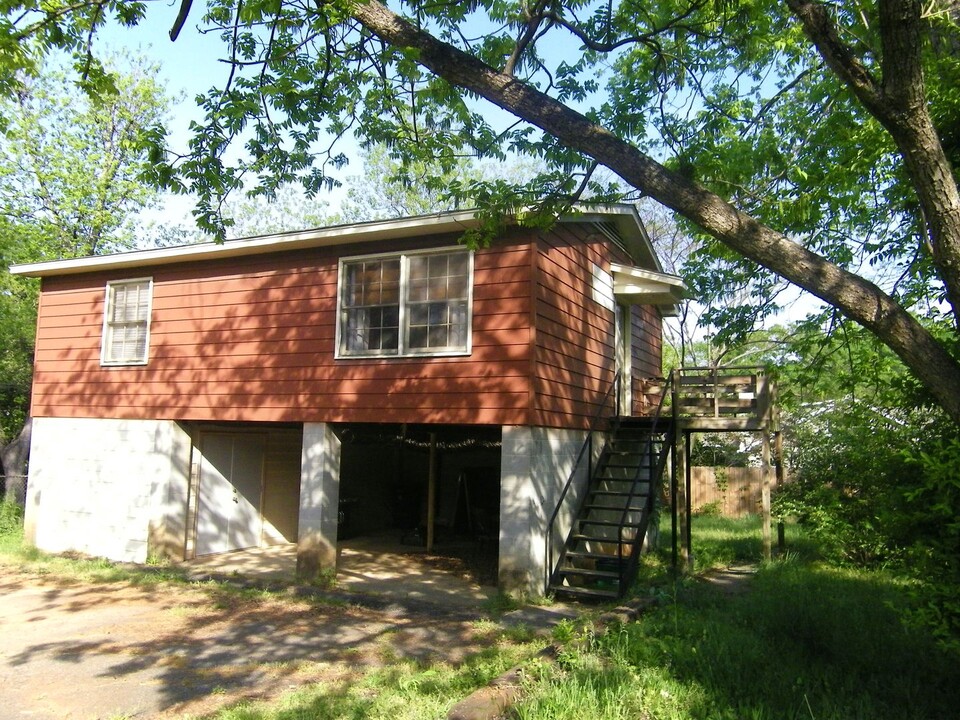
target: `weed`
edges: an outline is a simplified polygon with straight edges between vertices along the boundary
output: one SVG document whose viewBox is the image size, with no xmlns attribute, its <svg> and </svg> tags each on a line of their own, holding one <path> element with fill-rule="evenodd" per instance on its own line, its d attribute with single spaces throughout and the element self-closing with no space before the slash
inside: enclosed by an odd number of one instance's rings
<svg viewBox="0 0 960 720">
<path fill-rule="evenodd" d="M 568 619 L 564 618 L 555 625 L 552 630 L 552 636 L 555 642 L 562 644 L 570 643 L 576 636 L 576 626 L 574 622 Z"/>
<path fill-rule="evenodd" d="M 518 599 L 508 593 L 500 592 L 485 602 L 483 606 L 485 611 L 494 616 L 498 616 L 520 608 L 523 603 Z"/>
</svg>

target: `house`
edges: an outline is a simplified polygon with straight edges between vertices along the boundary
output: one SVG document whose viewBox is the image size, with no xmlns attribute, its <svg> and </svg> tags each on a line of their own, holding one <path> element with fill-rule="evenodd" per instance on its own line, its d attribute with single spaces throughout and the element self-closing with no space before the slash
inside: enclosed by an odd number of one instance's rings
<svg viewBox="0 0 960 720">
<path fill-rule="evenodd" d="M 464 231 L 479 225 L 475 212 L 453 212 L 205 244 L 16 266 L 13 273 L 42 279 L 32 400 L 33 430 L 25 527 L 28 540 L 48 552 L 72 551 L 142 563 L 151 555 L 183 559 L 278 543 L 297 543 L 298 572 L 307 578 L 336 565 L 338 536 L 387 531 L 408 535 L 468 521 L 472 531 L 498 544 L 499 583 L 505 590 L 542 593 L 551 562 L 543 542 L 567 479 L 580 486 L 587 478 L 575 466 L 587 440 L 612 416 L 632 414 L 639 404 L 638 381 L 661 375 L 661 318 L 672 311 L 682 289 L 680 279 L 664 273 L 634 207 L 606 206 L 573 211 L 547 231 L 512 225 L 486 247 L 473 250 L 459 243 Z"/>
</svg>

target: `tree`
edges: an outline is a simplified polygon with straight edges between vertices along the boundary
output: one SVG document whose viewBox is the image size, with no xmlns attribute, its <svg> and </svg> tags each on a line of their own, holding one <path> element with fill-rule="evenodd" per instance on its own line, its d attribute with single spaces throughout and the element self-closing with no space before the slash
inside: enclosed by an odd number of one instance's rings
<svg viewBox="0 0 960 720">
<path fill-rule="evenodd" d="M 447 192 L 480 199 L 490 220 L 537 202 L 546 215 L 586 196 L 599 201 L 645 194 L 670 208 L 715 240 L 712 256 L 738 267 L 747 287 L 764 268 L 820 298 L 873 333 L 899 356 L 955 422 L 960 422 L 960 366 L 946 343 L 926 327 L 915 303 L 941 300 L 956 336 L 960 315 L 960 195 L 953 169 L 958 151 L 954 128 L 960 113 L 960 60 L 948 49 L 956 44 L 958 8 L 947 1 L 879 0 L 827 6 L 818 0 L 731 2 L 668 0 L 662 3 L 533 0 L 528 2 L 402 3 L 405 18 L 375 0 L 246 0 L 214 0 L 201 22 L 222 31 L 234 71 L 226 85 L 201 98 L 207 116 L 186 154 L 158 171 L 157 180 L 177 190 L 198 192 L 199 221 L 222 233 L 217 211 L 224 196 L 253 175 L 262 194 L 299 179 L 311 194 L 338 182 L 335 171 L 345 163 L 334 142 L 352 131 L 408 158 L 428 158 L 449 168 L 461 148 L 501 160 L 511 153 L 539 157 L 547 169 L 521 187 L 506 182 L 455 184 Z M 90 53 L 90 38 L 109 13 L 128 25 L 143 20 L 145 4 L 94 1 L 44 3 L 44 13 L 9 14 L 0 58 L 0 89 L 16 88 L 14 69 L 30 64 L 37 53 L 55 47 L 72 52 L 94 93 L 109 82 Z M 224 149 L 244 140 L 248 157 L 228 165 Z M 870 266 L 896 265 L 902 272 L 886 284 Z M 599 181 L 593 173 L 603 165 L 627 186 Z M 481 99 L 507 112 L 514 120 L 483 112 Z"/>
<path fill-rule="evenodd" d="M 249 237 L 319 227 L 335 223 L 336 219 L 328 213 L 326 203 L 305 197 L 301 189 L 294 185 L 287 185 L 278 189 L 272 198 L 262 196 L 231 198 L 224 206 L 223 213 L 229 225 L 231 237 Z"/>
<path fill-rule="evenodd" d="M 7 269 L 11 264 L 83 256 L 129 248 L 142 242 L 134 224 L 138 212 L 155 200 L 159 191 L 140 179 L 148 164 L 144 129 L 154 127 L 163 117 L 170 102 L 153 69 L 136 60 L 129 71 L 118 73 L 112 81 L 113 92 L 102 92 L 91 98 L 72 86 L 71 74 L 57 69 L 45 70 L 34 76 L 21 76 L 17 92 L 2 104 L 3 134 L 0 138 L 0 362 L 0 458 L 5 476 L 23 475 L 29 446 L 29 403 L 36 321 L 37 286 L 34 281 L 10 275 Z"/>
<path fill-rule="evenodd" d="M 440 167 L 433 163 L 420 161 L 405 163 L 391 156 L 389 149 L 384 145 L 375 145 L 363 154 L 364 174 L 349 181 L 346 198 L 341 208 L 343 222 L 353 222 L 418 215 L 456 209 L 464 198 L 445 198 L 441 189 L 453 183 L 465 183 L 482 178 L 480 170 L 465 159 L 451 167 Z"/>
<path fill-rule="evenodd" d="M 0 207 L 19 232 L 26 232 L 30 238 L 20 242 L 21 261 L 80 257 L 131 248 L 141 240 L 134 232 L 135 213 L 154 203 L 159 191 L 142 180 L 148 151 L 144 129 L 156 126 L 167 112 L 168 100 L 156 77 L 156 69 L 139 64 L 115 79 L 115 91 L 90 98 L 71 86 L 71 79 L 64 71 L 50 70 L 35 77 L 25 78 L 15 96 L 2 108 L 7 124 L 0 146 Z"/>
</svg>

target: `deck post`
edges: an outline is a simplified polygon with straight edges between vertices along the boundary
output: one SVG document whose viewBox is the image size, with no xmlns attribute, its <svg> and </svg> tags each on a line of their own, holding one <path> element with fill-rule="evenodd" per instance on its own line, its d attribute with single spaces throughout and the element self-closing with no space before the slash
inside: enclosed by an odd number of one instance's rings
<svg viewBox="0 0 960 720">
<path fill-rule="evenodd" d="M 694 572 L 695 559 L 692 550 L 692 472 L 691 461 L 692 439 L 690 432 L 686 432 L 682 434 L 684 439 L 685 496 L 684 515 L 684 554 L 687 572 Z"/>
<path fill-rule="evenodd" d="M 437 434 L 431 431 L 430 439 L 428 482 L 427 517 L 426 542 L 426 551 L 431 552 L 433 548 L 435 536 L 436 503 L 437 485 Z"/>
<path fill-rule="evenodd" d="M 772 559 L 771 512 L 771 443 L 769 424 L 763 431 L 762 442 L 762 476 L 761 499 L 762 527 L 762 536 L 763 558 L 767 561 Z"/>
<path fill-rule="evenodd" d="M 783 435 L 778 427 L 774 434 L 774 459 L 776 474 L 776 487 L 778 494 L 783 486 L 785 479 L 785 469 L 783 451 Z M 782 517 L 777 522 L 778 550 L 781 555 L 785 552 L 786 548 L 785 533 L 785 527 Z"/>
</svg>

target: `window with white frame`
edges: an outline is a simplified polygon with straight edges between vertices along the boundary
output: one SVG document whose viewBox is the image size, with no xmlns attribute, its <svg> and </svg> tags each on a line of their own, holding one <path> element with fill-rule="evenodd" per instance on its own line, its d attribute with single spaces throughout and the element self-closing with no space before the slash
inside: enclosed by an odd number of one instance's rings
<svg viewBox="0 0 960 720">
<path fill-rule="evenodd" d="M 106 287 L 105 310 L 103 330 L 101 364 L 106 365 L 127 365 L 146 364 L 148 359 L 152 287 L 152 278 L 108 282 Z"/>
<path fill-rule="evenodd" d="M 351 357 L 465 354 L 470 351 L 470 304 L 472 288 L 472 253 L 458 249 L 341 259 L 339 303 L 338 357 Z"/>
</svg>

